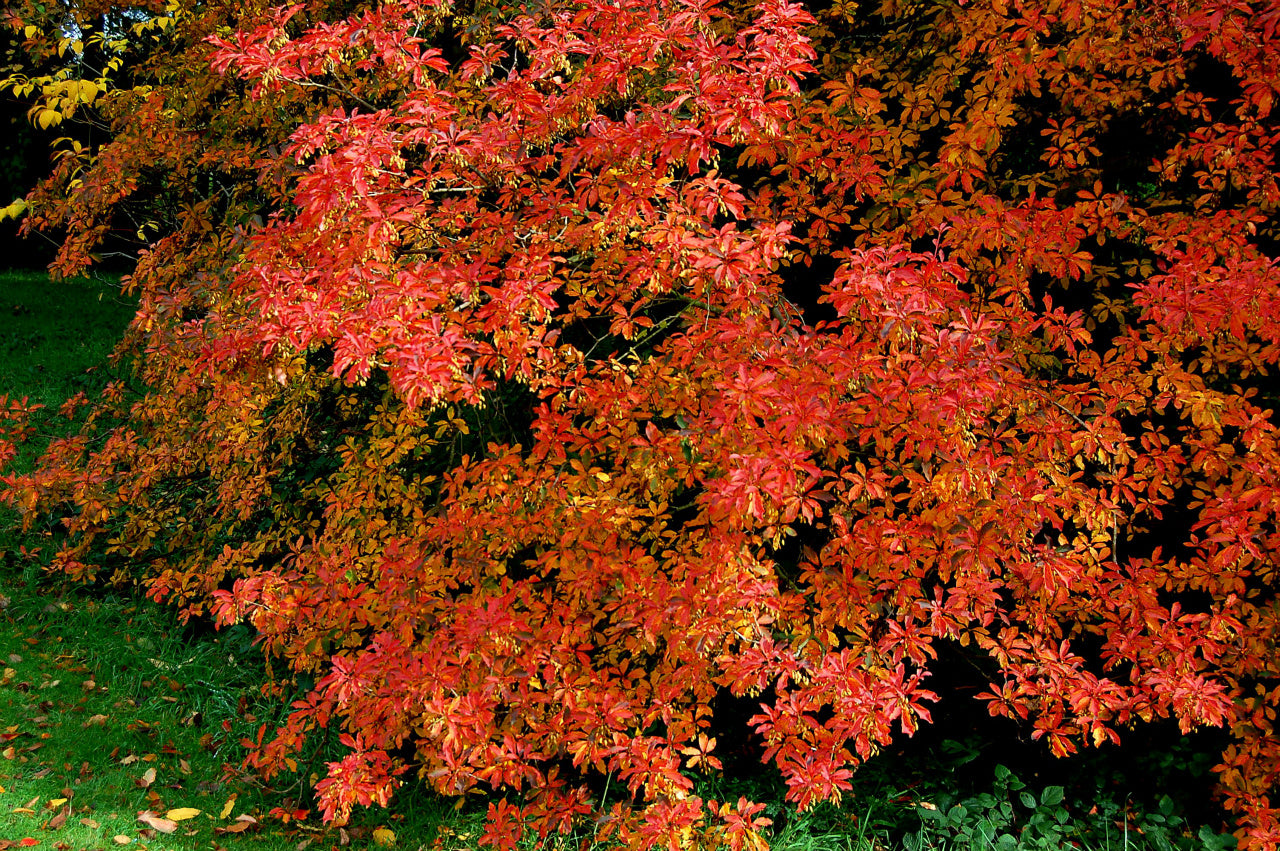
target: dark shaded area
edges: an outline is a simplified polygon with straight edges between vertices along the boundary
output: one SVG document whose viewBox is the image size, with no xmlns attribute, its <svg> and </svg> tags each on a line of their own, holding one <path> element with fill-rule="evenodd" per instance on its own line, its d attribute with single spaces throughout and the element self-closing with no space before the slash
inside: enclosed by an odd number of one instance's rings
<svg viewBox="0 0 1280 851">
<path fill-rule="evenodd" d="M 986 703 L 974 697 L 989 686 L 978 665 L 964 647 L 941 645 L 928 686 L 942 697 L 933 709 L 934 723 L 923 725 L 913 737 L 898 735 L 891 745 L 857 770 L 852 780 L 853 811 L 879 804 L 883 810 L 872 815 L 872 822 L 896 835 L 919 824 L 914 802 L 967 800 L 986 794 L 999 784 L 1000 772 L 1010 773 L 1034 790 L 1061 785 L 1067 802 L 1084 813 L 1092 807 L 1120 805 L 1133 814 L 1171 811 L 1190 826 L 1204 825 L 1217 834 L 1232 830 L 1216 798 L 1213 769 L 1230 738 L 1226 730 L 1206 729 L 1184 735 L 1172 719 L 1138 724 L 1120 732 L 1122 744 L 1083 748 L 1070 758 L 1053 758 L 1046 743 L 1032 739 L 1033 724 L 990 715 Z M 778 836 L 797 815 L 781 801 L 787 790 L 775 767 L 761 768 L 766 744 L 750 727 L 749 719 L 775 698 L 771 690 L 759 695 L 736 697 L 723 692 L 714 703 L 714 727 L 718 739 L 717 754 L 724 764 L 721 792 L 740 791 L 771 802 L 767 814 L 774 821 L 773 834 Z M 883 811 L 884 803 L 896 803 L 902 811 Z"/>
<path fill-rule="evenodd" d="M 48 170 L 48 142 L 44 133 L 32 127 L 26 119 L 26 106 L 7 91 L 0 95 L 0 172 L 0 207 L 6 206 L 15 199 L 24 197 Z M 50 240 L 38 235 L 24 239 L 18 235 L 19 221 L 6 219 L 0 222 L 0 268 L 41 269 L 51 263 L 57 246 Z"/>
</svg>

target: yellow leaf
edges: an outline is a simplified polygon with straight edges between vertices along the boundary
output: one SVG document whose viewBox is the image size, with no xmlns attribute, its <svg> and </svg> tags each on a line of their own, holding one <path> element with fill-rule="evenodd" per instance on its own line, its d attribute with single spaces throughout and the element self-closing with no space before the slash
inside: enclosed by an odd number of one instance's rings
<svg viewBox="0 0 1280 851">
<path fill-rule="evenodd" d="M 80 100 L 86 103 L 91 103 L 100 92 L 99 86 L 94 82 L 87 80 L 81 80 L 78 84 L 78 90 L 77 94 Z"/>
<path fill-rule="evenodd" d="M 232 794 L 227 800 L 223 806 L 220 813 L 220 818 L 228 818 L 233 810 L 237 798 L 237 794 Z"/>
<path fill-rule="evenodd" d="M 29 39 L 34 37 L 39 31 L 37 27 L 33 25 L 29 25 L 24 28 L 24 37 Z"/>
<path fill-rule="evenodd" d="M 375 844 L 379 846 L 389 846 L 394 844 L 396 838 L 394 832 L 387 828 L 378 828 L 373 832 L 372 836 Z"/>
<path fill-rule="evenodd" d="M 202 812 L 198 809 L 189 807 L 182 807 L 168 810 L 165 814 L 165 818 L 177 822 L 188 820 L 197 816 Z"/>
<path fill-rule="evenodd" d="M 65 798 L 53 798 L 55 799 L 50 799 L 46 805 L 46 809 L 54 809 L 65 803 L 69 799 Z"/>
<path fill-rule="evenodd" d="M 41 129 L 46 129 L 61 122 L 63 116 L 58 111 L 46 108 L 40 110 L 37 115 L 36 122 Z"/>
<path fill-rule="evenodd" d="M 130 837 L 123 835 L 116 835 L 112 838 L 114 842 L 119 845 L 125 845 L 129 844 L 133 841 Z"/>
<path fill-rule="evenodd" d="M 0 210 L 0 222 L 7 218 L 17 218 L 27 209 L 26 201 L 19 198 Z M 11 668 L 5 668 L 2 676 L 0 676 L 0 682 L 7 682 L 16 676 L 16 671 Z"/>
</svg>

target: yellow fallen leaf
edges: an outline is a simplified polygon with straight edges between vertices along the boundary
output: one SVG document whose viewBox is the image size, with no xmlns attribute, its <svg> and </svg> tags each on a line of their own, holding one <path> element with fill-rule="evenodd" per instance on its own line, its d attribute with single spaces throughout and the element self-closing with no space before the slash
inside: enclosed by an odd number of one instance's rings
<svg viewBox="0 0 1280 851">
<path fill-rule="evenodd" d="M 372 836 L 375 844 L 379 846 L 389 846 L 394 844 L 396 839 L 395 833 L 391 830 L 385 827 L 374 830 Z"/>
<path fill-rule="evenodd" d="M 34 815 L 35 813 L 34 809 L 27 807 L 18 807 L 11 810 L 11 813 L 16 814 L 23 814 Z"/>
<path fill-rule="evenodd" d="M 46 805 L 46 809 L 54 809 L 66 803 L 68 799 L 66 798 L 53 798 L 55 799 L 50 799 Z"/>
<path fill-rule="evenodd" d="M 114 842 L 119 845 L 125 845 L 129 844 L 133 841 L 130 837 L 123 835 L 116 835 L 112 838 Z"/>
<path fill-rule="evenodd" d="M 221 810 L 219 817 L 223 819 L 228 818 L 233 810 L 237 798 L 237 794 L 232 794 L 226 801 Z"/>
<path fill-rule="evenodd" d="M 201 810 L 189 807 L 169 809 L 165 814 L 165 818 L 175 822 L 188 820 L 197 816 L 201 813 Z"/>
</svg>

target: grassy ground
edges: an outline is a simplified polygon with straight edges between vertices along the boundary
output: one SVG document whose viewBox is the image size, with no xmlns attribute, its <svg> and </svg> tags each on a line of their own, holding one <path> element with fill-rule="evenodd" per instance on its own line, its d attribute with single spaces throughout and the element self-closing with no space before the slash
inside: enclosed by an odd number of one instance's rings
<svg viewBox="0 0 1280 851">
<path fill-rule="evenodd" d="M 0 272 L 0 394 L 27 395 L 32 401 L 55 407 L 74 393 L 94 387 L 98 382 L 101 368 L 135 309 L 131 302 L 119 294 L 114 279 L 82 280 L 53 283 L 43 274 Z"/>
<path fill-rule="evenodd" d="M 72 851 L 113 848 L 292 851 L 335 848 L 470 849 L 479 833 L 483 805 L 462 808 L 418 790 L 401 792 L 392 810 L 365 810 L 345 830 L 325 829 L 315 817 L 303 781 L 323 768 L 321 755 L 302 755 L 300 773 L 269 786 L 239 772 L 240 740 L 275 722 L 282 700 L 260 697 L 267 673 L 248 633 L 239 628 L 217 633 L 177 622 L 172 612 L 126 593 L 69 586 L 20 553 L 42 543 L 13 529 L 12 516 L 0 516 L 0 850 L 27 847 Z M 776 823 L 770 842 L 779 851 L 895 851 L 899 849 L 1124 849 L 1162 851 L 1230 848 L 1235 842 L 1207 827 L 1190 825 L 1172 798 L 1131 793 L 1125 779 L 1094 777 L 1059 785 L 1023 782 L 1010 771 L 978 756 L 982 747 L 946 741 L 936 751 L 884 758 L 858 774 L 860 786 L 845 807 L 823 806 L 799 816 L 782 804 L 780 785 L 764 775 L 709 779 L 702 795 L 732 801 L 740 794 L 767 802 Z M 133 310 L 105 281 L 52 285 L 40 274 L 0 273 L 0 394 L 25 396 L 55 408 L 74 392 L 94 392 L 107 378 L 106 358 Z M 1169 750 L 1163 764 L 1187 762 L 1205 755 Z M 555 848 L 579 847 L 581 837 L 552 844 Z M 52 416 L 40 422 L 46 431 L 59 427 Z M 16 463 L 31 463 L 30 451 Z"/>
</svg>

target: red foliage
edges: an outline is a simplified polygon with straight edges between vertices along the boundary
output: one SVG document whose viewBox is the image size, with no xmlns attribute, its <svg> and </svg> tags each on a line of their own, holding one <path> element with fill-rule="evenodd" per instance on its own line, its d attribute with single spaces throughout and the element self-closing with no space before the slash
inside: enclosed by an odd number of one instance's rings
<svg viewBox="0 0 1280 851">
<path fill-rule="evenodd" d="M 268 8 L 210 6 L 177 15 L 125 85 L 107 92 L 99 108 L 115 135 L 32 194 L 31 225 L 70 228 L 59 268 L 73 269 L 113 216 L 130 205 L 170 213 L 130 279 L 144 300 L 133 330 L 143 390 L 104 399 L 84 436 L 53 448 L 40 472 L 10 482 L 9 498 L 69 512 L 62 566 L 75 577 L 110 568 L 220 623 L 251 622 L 267 651 L 320 678 L 275 738 L 257 743 L 253 764 L 278 771 L 316 725 L 340 724 L 349 752 L 319 785 L 325 818 L 343 821 L 355 804 L 384 803 L 408 768 L 442 791 L 522 789 L 522 804 L 494 803 L 486 842 L 509 848 L 522 831 L 559 832 L 594 812 L 598 829 L 640 846 L 684 847 L 695 835 L 759 848 L 758 806 L 700 801 L 690 773 L 716 767 L 711 705 L 718 692 L 763 696 L 753 723 L 799 806 L 841 795 L 857 765 L 930 718 L 929 672 L 941 641 L 965 648 L 991 669 L 990 712 L 1023 719 L 1056 755 L 1123 738 L 1127 727 L 1160 718 L 1233 731 L 1220 771 L 1224 798 L 1249 848 L 1277 844 L 1277 574 L 1280 457 L 1273 411 L 1280 344 L 1275 97 L 1280 66 L 1274 4 L 1193 0 L 1164 5 L 1064 0 L 833 4 L 816 17 L 792 2 L 546 3 L 535 13 L 497 5 L 312 3 Z M 631 795 L 602 811 L 587 789 L 593 775 L 624 786 Z"/>
</svg>

